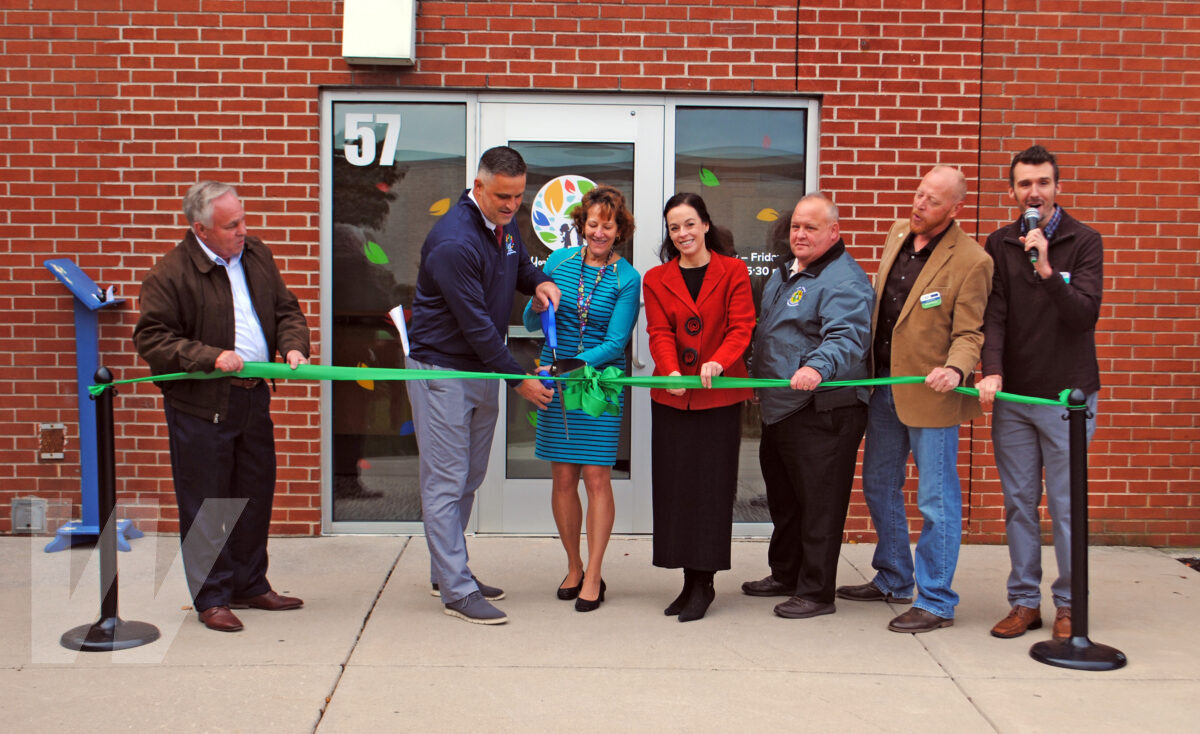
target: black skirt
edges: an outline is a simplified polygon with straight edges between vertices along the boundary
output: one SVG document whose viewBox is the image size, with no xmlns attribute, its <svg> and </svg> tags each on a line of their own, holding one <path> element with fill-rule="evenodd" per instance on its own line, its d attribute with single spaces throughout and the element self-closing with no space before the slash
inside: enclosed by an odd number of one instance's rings
<svg viewBox="0 0 1200 734">
<path fill-rule="evenodd" d="M 684 568 L 705 571 L 727 570 L 731 567 L 732 516 L 737 484 L 741 421 L 741 404 L 687 412 L 652 401 L 653 565 L 666 568 Z"/>
</svg>

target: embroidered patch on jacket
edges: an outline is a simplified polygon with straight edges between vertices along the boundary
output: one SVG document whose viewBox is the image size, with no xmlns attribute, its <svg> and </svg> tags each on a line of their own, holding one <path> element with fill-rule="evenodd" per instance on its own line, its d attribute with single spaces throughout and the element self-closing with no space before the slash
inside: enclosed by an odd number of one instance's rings
<svg viewBox="0 0 1200 734">
<path fill-rule="evenodd" d="M 792 293 L 787 303 L 790 308 L 799 304 L 806 292 L 805 288 L 802 286 L 797 288 L 797 290 Z"/>
</svg>

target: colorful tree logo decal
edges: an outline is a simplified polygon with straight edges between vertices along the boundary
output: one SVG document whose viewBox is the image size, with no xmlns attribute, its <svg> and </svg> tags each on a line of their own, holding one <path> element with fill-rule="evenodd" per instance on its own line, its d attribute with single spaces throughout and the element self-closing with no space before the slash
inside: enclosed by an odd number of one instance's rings
<svg viewBox="0 0 1200 734">
<path fill-rule="evenodd" d="M 552 179 L 544 185 L 534 198 L 531 207 L 531 218 L 535 233 L 544 246 L 554 251 L 565 246 L 582 244 L 582 237 L 576 230 L 571 215 L 586 193 L 595 187 L 595 183 L 585 177 L 574 175 L 564 175 Z"/>
</svg>

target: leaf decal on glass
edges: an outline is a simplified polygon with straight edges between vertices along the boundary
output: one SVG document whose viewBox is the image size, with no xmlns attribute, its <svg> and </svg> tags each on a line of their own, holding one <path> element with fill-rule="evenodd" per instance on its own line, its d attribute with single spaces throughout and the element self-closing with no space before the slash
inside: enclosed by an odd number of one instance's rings
<svg viewBox="0 0 1200 734">
<path fill-rule="evenodd" d="M 546 231 L 538 232 L 538 237 L 548 244 L 555 244 L 558 240 L 558 234 L 551 232 Z"/>
<path fill-rule="evenodd" d="M 777 210 L 768 207 L 761 210 L 757 213 L 756 218 L 761 221 L 768 222 L 776 221 L 780 216 Z"/>
<path fill-rule="evenodd" d="M 450 206 L 450 198 L 442 198 L 429 207 L 429 213 L 434 216 L 441 216 L 447 213 Z"/>
<path fill-rule="evenodd" d="M 578 209 L 582 202 L 575 202 L 564 211 L 564 216 L 569 217 L 573 216 L 573 212 Z"/>
<path fill-rule="evenodd" d="M 547 208 L 554 213 L 560 211 L 562 206 L 564 197 L 562 187 L 560 181 L 555 181 L 546 191 L 544 198 Z"/>
<path fill-rule="evenodd" d="M 593 181 L 587 180 L 579 180 L 578 185 L 579 192 L 581 195 L 585 195 L 596 186 Z"/>
<path fill-rule="evenodd" d="M 568 179 L 564 181 L 564 187 L 568 193 L 574 193 L 576 189 L 573 183 Z"/>
<path fill-rule="evenodd" d="M 372 241 L 367 241 L 364 246 L 364 252 L 368 260 L 375 264 L 384 265 L 389 262 L 387 255 L 379 245 Z"/>
<path fill-rule="evenodd" d="M 532 211 L 532 218 L 535 224 L 542 226 L 549 226 L 549 218 L 540 210 L 536 209 Z"/>
<path fill-rule="evenodd" d="M 367 390 L 372 391 L 374 390 L 374 380 L 356 380 L 357 384 Z M 360 361 L 356 367 L 363 368 L 369 367 L 368 365 Z"/>
<path fill-rule="evenodd" d="M 763 135 L 762 148 L 771 148 L 771 139 L 769 135 Z"/>
<path fill-rule="evenodd" d="M 703 186 L 714 187 L 719 186 L 720 183 L 716 175 L 710 170 L 706 168 L 701 168 L 699 174 L 700 181 Z"/>
<path fill-rule="evenodd" d="M 532 427 L 536 428 L 537 424 L 537 411 L 530 411 L 527 415 L 527 419 L 529 423 Z"/>
</svg>

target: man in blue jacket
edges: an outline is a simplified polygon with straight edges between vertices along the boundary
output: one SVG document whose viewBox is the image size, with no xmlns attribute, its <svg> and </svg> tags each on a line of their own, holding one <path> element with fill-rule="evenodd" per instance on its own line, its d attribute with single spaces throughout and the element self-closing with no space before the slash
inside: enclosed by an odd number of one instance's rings
<svg viewBox="0 0 1200 734">
<path fill-rule="evenodd" d="M 490 149 L 482 155 L 473 185 L 432 229 L 423 244 L 409 332 L 410 350 L 406 363 L 409 369 L 483 371 L 516 375 L 524 372 L 504 343 L 515 290 L 535 297 L 535 312 L 558 304 L 560 289 L 530 261 L 514 219 L 526 187 L 526 164 L 516 150 L 503 146 Z M 470 571 L 464 533 L 471 513 L 475 492 L 483 481 L 499 409 L 496 385 L 490 380 L 429 379 L 407 382 L 420 454 L 420 485 L 425 532 L 430 554 L 433 591 L 443 599 L 445 613 L 477 624 L 503 624 L 508 617 L 489 602 L 504 597 L 504 591 L 478 581 Z M 534 378 L 510 381 L 517 393 L 543 410 L 553 394 Z"/>
<path fill-rule="evenodd" d="M 773 610 L 780 617 L 799 619 L 834 613 L 836 571 L 857 456 L 867 419 L 867 389 L 859 387 L 819 388 L 823 382 L 864 379 L 870 375 L 867 362 L 874 294 L 870 281 L 840 239 L 837 208 L 821 194 L 810 194 L 799 201 L 791 217 L 790 246 L 794 257 L 775 268 L 763 290 L 760 321 L 756 329 L 752 371 L 755 378 L 790 379 L 790 386 L 759 390 L 763 425 L 759 460 L 774 528 L 768 551 L 770 576 L 742 584 L 743 593 L 754 596 L 789 596 Z"/>
</svg>

